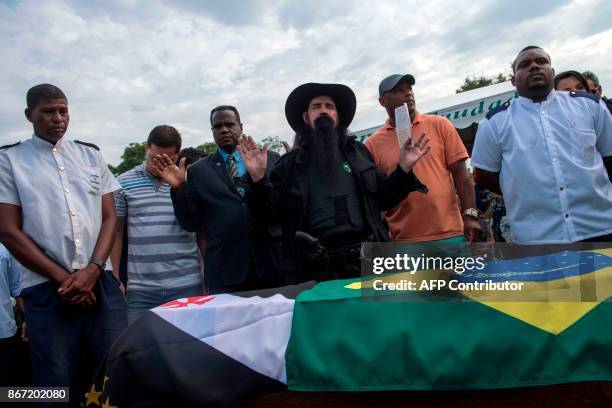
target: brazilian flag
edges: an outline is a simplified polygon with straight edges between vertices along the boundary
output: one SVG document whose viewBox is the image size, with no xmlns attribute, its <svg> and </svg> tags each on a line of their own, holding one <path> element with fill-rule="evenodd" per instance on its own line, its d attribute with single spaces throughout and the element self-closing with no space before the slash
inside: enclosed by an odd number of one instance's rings
<svg viewBox="0 0 612 408">
<path fill-rule="evenodd" d="M 334 281 L 322 283 L 300 294 L 295 304 L 292 331 L 286 354 L 288 389 L 306 391 L 429 390 L 436 389 L 475 389 L 517 387 L 612 379 L 612 302 L 605 302 L 612 294 L 612 261 L 609 251 L 586 253 L 569 252 L 516 260 L 490 263 L 484 272 L 461 275 L 459 282 L 466 283 L 481 281 L 500 282 L 504 280 L 523 283 L 521 291 L 501 293 L 495 290 L 436 291 L 381 295 L 371 289 L 373 281 Z M 419 286 L 420 282 L 437 277 L 428 270 L 413 274 L 394 275 L 386 280 L 411 280 Z M 586 290 L 589 300 L 583 302 Z"/>
</svg>

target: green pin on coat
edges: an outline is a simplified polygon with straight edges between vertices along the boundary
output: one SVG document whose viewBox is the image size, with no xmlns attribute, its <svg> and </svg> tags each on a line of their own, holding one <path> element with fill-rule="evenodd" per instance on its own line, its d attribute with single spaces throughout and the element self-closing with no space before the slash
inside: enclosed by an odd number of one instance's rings
<svg viewBox="0 0 612 408">
<path fill-rule="evenodd" d="M 342 164 L 342 168 L 346 173 L 351 174 L 352 174 L 352 170 L 350 166 L 347 162 L 343 162 Z"/>
</svg>

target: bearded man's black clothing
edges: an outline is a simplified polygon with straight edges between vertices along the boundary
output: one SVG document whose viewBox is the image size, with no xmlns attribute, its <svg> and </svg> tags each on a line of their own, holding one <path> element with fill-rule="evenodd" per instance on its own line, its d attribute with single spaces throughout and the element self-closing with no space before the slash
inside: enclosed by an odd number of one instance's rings
<svg viewBox="0 0 612 408">
<path fill-rule="evenodd" d="M 253 184 L 249 204 L 257 215 L 267 222 L 274 237 L 274 247 L 275 263 L 289 285 L 313 279 L 320 280 L 354 277 L 359 276 L 359 244 L 364 240 L 382 242 L 389 241 L 389 233 L 381 217 L 381 212 L 397 206 L 412 191 L 426 193 L 427 189 L 412 172 L 406 173 L 399 166 L 390 176 L 379 170 L 375 165 L 367 148 L 353 137 L 348 137 L 344 131 L 334 139 L 336 144 L 315 146 L 314 139 L 323 136 L 314 131 L 305 130 L 300 136 L 301 146 L 281 157 L 268 176 Z M 297 231 L 306 233 L 318 239 L 326 249 L 316 248 L 304 241 L 296 238 Z M 321 154 L 328 154 L 322 161 Z M 316 258 L 321 251 L 324 256 Z"/>
</svg>

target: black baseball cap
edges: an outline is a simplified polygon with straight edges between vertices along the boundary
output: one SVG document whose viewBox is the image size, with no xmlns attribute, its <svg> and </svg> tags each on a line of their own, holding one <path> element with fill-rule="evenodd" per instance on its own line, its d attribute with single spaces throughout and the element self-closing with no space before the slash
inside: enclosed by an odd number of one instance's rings
<svg viewBox="0 0 612 408">
<path fill-rule="evenodd" d="M 381 97 L 387 92 L 391 90 L 403 79 L 407 79 L 411 86 L 415 85 L 415 78 L 410 74 L 394 74 L 385 78 L 380 82 L 379 87 L 379 97 Z"/>
</svg>

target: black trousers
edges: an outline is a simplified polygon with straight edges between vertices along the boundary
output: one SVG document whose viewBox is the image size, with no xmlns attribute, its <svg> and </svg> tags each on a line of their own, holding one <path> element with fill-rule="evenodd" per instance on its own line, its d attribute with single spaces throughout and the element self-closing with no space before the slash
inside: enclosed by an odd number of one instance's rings
<svg viewBox="0 0 612 408">
<path fill-rule="evenodd" d="M 300 262 L 299 268 L 301 276 L 300 281 L 314 280 L 318 282 L 337 279 L 341 279 L 356 278 L 361 276 L 361 243 L 356 243 L 333 249 L 320 249 L 308 251 Z"/>
<path fill-rule="evenodd" d="M 595 237 L 580 241 L 581 242 L 612 242 L 612 234 L 607 234 L 609 235 L 606 235 Z"/>
</svg>

